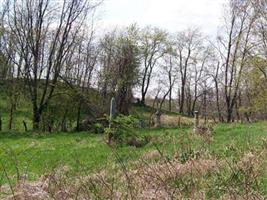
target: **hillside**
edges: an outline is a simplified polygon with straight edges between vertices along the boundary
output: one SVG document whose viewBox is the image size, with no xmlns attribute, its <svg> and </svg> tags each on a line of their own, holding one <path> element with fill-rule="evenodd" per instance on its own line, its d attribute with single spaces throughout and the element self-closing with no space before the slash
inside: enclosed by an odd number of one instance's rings
<svg viewBox="0 0 267 200">
<path fill-rule="evenodd" d="M 32 126 L 32 106 L 29 98 L 22 93 L 18 96 L 15 108 L 13 112 L 13 123 L 12 130 L 17 131 L 25 131 L 23 121 L 26 122 L 28 129 L 31 130 Z M 83 107 L 81 111 L 82 113 L 80 121 L 87 119 L 88 117 L 92 115 L 96 117 L 102 117 L 109 112 L 109 101 L 105 101 L 105 106 L 99 105 L 101 99 L 98 94 L 96 90 L 90 88 L 89 95 L 85 96 L 88 97 L 88 102 L 84 102 Z M 2 120 L 2 130 L 7 132 L 9 123 L 10 113 L 10 109 L 11 105 L 10 102 L 10 98 L 7 87 L 10 83 L 7 81 L 2 81 L 0 88 L 0 112 Z M 163 126 L 170 127 L 175 127 L 179 125 L 186 125 L 184 126 L 192 125 L 192 119 L 185 116 L 182 116 L 175 112 L 170 112 L 166 110 L 162 110 L 162 122 Z M 157 110 L 149 106 L 140 106 L 136 104 L 132 104 L 130 111 L 130 114 L 140 120 L 143 120 L 148 127 L 149 123 L 152 116 Z M 53 114 L 53 109 L 58 109 L 63 113 L 65 108 L 67 110 L 69 105 L 75 105 L 75 102 L 70 102 L 72 103 L 68 105 L 69 97 L 63 95 L 61 98 L 55 97 L 55 103 L 53 106 L 53 101 L 50 109 Z M 61 89 L 71 94 L 73 90 L 63 85 L 59 87 L 55 92 L 61 94 Z M 75 117 L 72 113 L 69 116 L 72 123 L 75 127 Z M 63 115 L 56 113 L 55 115 L 59 120 Z M 17 80 L 15 84 L 22 85 Z M 62 101 L 66 101 L 66 105 L 62 104 Z M 78 102 L 80 100 L 75 98 L 74 101 Z"/>
<path fill-rule="evenodd" d="M 221 197 L 228 199 L 237 192 L 241 200 L 248 192 L 253 197 L 264 198 L 267 194 L 266 153 L 267 123 L 263 122 L 242 124 L 235 123 L 231 124 L 210 124 L 208 129 L 193 135 L 193 119 L 176 113 L 163 110 L 161 118 L 162 128 L 148 128 L 149 122 L 156 110 L 151 107 L 132 104 L 130 114 L 136 118 L 145 122 L 146 128 L 135 127 L 123 134 L 132 134 L 138 138 L 144 138 L 146 142 L 141 146 L 134 146 L 127 143 L 107 145 L 107 134 L 97 134 L 93 131 L 74 132 L 70 131 L 66 132 L 58 131 L 52 133 L 24 131 L 23 121 L 31 126 L 31 105 L 28 98 L 21 95 L 13 115 L 14 125 L 12 130 L 8 130 L 9 108 L 10 103 L 5 91 L 1 90 L 0 105 L 4 130 L 0 132 L 0 171 L 3 172 L 0 179 L 0 198 L 20 197 L 25 194 L 28 199 L 36 199 L 36 195 L 41 199 L 56 199 L 60 200 L 64 197 L 74 198 L 75 194 L 82 195 L 81 199 L 87 198 L 94 199 L 108 199 L 112 196 L 120 195 L 121 198 L 126 198 L 131 192 L 135 192 L 136 197 L 131 199 L 146 199 L 150 197 L 160 199 L 172 194 L 174 198 L 193 198 L 201 193 L 203 199 L 214 199 Z M 95 109 L 88 109 L 84 104 L 81 120 L 86 119 L 90 110 L 95 116 L 99 116 Z M 131 189 L 125 188 L 125 181 Z M 110 191 L 110 184 L 114 188 Z M 247 190 L 243 191 L 244 186 Z M 96 93 L 93 98 L 97 97 Z"/>
</svg>

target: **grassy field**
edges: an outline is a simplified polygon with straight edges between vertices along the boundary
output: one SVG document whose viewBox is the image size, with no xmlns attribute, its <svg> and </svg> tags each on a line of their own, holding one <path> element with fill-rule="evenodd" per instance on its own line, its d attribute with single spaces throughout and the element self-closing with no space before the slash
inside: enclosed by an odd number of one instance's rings
<svg viewBox="0 0 267 200">
<path fill-rule="evenodd" d="M 141 157 L 146 153 L 158 149 L 165 155 L 171 159 L 176 156 L 182 160 L 198 153 L 208 151 L 210 155 L 222 159 L 234 159 L 238 160 L 245 152 L 254 152 L 256 148 L 264 145 L 267 139 L 267 122 L 260 122 L 252 124 L 226 124 L 216 125 L 213 137 L 208 142 L 202 138 L 191 134 L 192 130 L 189 128 L 179 129 L 175 128 L 167 129 L 151 129 L 135 130 L 141 135 L 150 135 L 152 141 L 143 148 L 137 148 L 126 146 L 111 148 L 105 142 L 105 136 L 101 135 L 95 135 L 88 133 L 57 133 L 46 135 L 36 135 L 31 133 L 9 132 L 4 132 L 0 134 L 0 141 L 1 183 L 7 182 L 7 177 L 13 182 L 20 176 L 27 174 L 29 180 L 36 180 L 42 175 L 52 170 L 61 166 L 67 166 L 71 169 L 70 171 L 73 176 L 85 171 L 88 173 L 94 173 L 110 167 L 118 162 L 118 158 L 127 164 Z M 267 189 L 267 177 L 263 177 L 265 183 Z"/>
<path fill-rule="evenodd" d="M 26 169 L 31 176 L 30 179 L 34 179 L 46 172 L 62 165 L 69 165 L 73 170 L 73 172 L 78 172 L 81 167 L 91 172 L 105 168 L 108 162 L 106 161 L 116 162 L 113 155 L 116 151 L 125 161 L 136 159 L 145 152 L 153 148 L 152 144 L 148 144 L 146 147 L 138 149 L 133 147 L 124 147 L 112 148 L 107 145 L 105 141 L 105 137 L 102 135 L 96 135 L 88 133 L 56 133 L 44 136 L 21 133 L 0 133 L 0 157 L 2 165 L 6 168 L 10 177 L 14 177 L 16 174 L 16 166 L 21 173 L 26 173 Z M 159 133 L 165 132 L 162 130 L 142 130 L 139 134 L 160 135 Z M 168 131 L 175 135 L 181 133 L 182 130 L 178 130 L 171 129 Z"/>
</svg>

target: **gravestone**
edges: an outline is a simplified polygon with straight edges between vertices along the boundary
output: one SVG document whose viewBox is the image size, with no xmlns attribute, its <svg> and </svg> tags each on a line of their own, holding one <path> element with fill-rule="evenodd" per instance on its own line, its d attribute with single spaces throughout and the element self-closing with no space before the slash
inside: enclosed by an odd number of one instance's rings
<svg viewBox="0 0 267 200">
<path fill-rule="evenodd" d="M 112 97 L 110 105 L 110 117 L 111 119 L 115 118 L 116 112 L 116 102 L 115 97 Z"/>
<path fill-rule="evenodd" d="M 140 119 L 142 120 L 139 120 L 139 126 L 141 129 L 145 128 L 145 124 L 144 120 Z"/>
</svg>

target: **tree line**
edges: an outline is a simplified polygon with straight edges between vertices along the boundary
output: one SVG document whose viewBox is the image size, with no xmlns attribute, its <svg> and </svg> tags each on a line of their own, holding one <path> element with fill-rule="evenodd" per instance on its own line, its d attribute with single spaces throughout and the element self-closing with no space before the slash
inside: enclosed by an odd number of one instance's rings
<svg viewBox="0 0 267 200">
<path fill-rule="evenodd" d="M 77 131 L 81 129 L 81 122 L 86 114 L 95 118 L 107 113 L 109 101 L 112 96 L 116 97 L 118 112 L 125 115 L 129 114 L 134 97 L 140 106 L 149 105 L 159 110 L 166 109 L 190 116 L 197 110 L 206 118 L 211 118 L 221 122 L 248 121 L 267 118 L 267 4 L 265 0 L 229 0 L 225 6 L 222 24 L 218 24 L 219 32 L 211 37 L 203 33 L 200 28 L 191 27 L 173 34 L 155 26 L 139 27 L 136 23 L 127 27 L 113 29 L 100 35 L 94 24 L 96 11 L 101 5 L 102 1 L 72 0 L 53 1 L 49 0 L 11 0 L 2 2 L 0 16 L 0 79 L 9 103 L 9 126 L 12 130 L 13 116 L 21 98 L 28 98 L 31 107 L 33 130 L 45 130 L 58 129 L 67 130 L 67 127 L 75 126 Z"/>
</svg>

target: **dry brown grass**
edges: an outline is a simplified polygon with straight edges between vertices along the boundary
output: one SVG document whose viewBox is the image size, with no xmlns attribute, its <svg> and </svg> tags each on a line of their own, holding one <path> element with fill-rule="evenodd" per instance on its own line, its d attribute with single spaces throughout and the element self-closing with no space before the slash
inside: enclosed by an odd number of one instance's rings
<svg viewBox="0 0 267 200">
<path fill-rule="evenodd" d="M 66 170 L 60 169 L 46 176 L 42 177 L 40 181 L 31 183 L 27 182 L 21 182 L 16 186 L 14 195 L 11 195 L 5 199 L 12 200 L 37 200 L 42 199 L 46 200 L 51 199 L 96 199 L 100 198 L 109 199 L 163 199 L 182 197 L 180 191 L 176 189 L 170 184 L 175 180 L 188 174 L 198 177 L 212 171 L 218 170 L 219 168 L 218 162 L 214 160 L 191 160 L 182 165 L 179 161 L 175 160 L 168 162 L 165 160 L 148 164 L 142 159 L 134 165 L 139 167 L 133 170 L 126 171 L 120 170 L 112 179 L 104 172 L 84 177 L 78 177 L 75 181 L 68 179 Z M 154 151 L 146 156 L 157 157 L 160 155 Z"/>
<path fill-rule="evenodd" d="M 145 165 L 134 173 L 135 180 L 134 184 L 136 185 L 137 189 L 137 199 L 179 199 L 183 197 L 183 192 L 181 189 L 174 186 L 173 183 L 178 180 L 188 175 L 195 177 L 200 177 L 205 175 L 206 173 L 213 172 L 219 169 L 219 164 L 214 160 L 191 160 L 183 164 L 176 160 L 172 160 L 174 161 L 153 164 L 151 165 Z M 191 195 L 200 195 L 199 191 L 198 191 Z"/>
<path fill-rule="evenodd" d="M 162 115 L 161 118 L 161 122 L 162 126 L 167 127 L 175 127 L 192 126 L 193 124 L 193 119 L 191 118 L 180 116 L 174 116 L 166 115 Z"/>
<path fill-rule="evenodd" d="M 154 150 L 146 153 L 137 161 L 131 162 L 127 166 L 118 158 L 118 165 L 112 166 L 110 171 L 103 171 L 93 174 L 80 175 L 75 177 L 69 174 L 70 169 L 65 166 L 55 170 L 48 174 L 43 176 L 39 181 L 35 182 L 22 181 L 18 183 L 13 192 L 7 187 L 1 188 L 5 193 L 9 193 L 5 199 L 10 200 L 48 200 L 52 199 L 59 200 L 72 200 L 76 199 L 80 200 L 91 199 L 123 199 L 140 200 L 153 199 L 157 200 L 176 199 L 217 199 L 217 193 L 213 195 L 214 187 L 223 188 L 218 199 L 227 200 L 253 200 L 262 200 L 266 198 L 256 190 L 258 179 L 263 173 L 264 169 L 266 173 L 266 164 L 267 152 L 265 146 L 253 151 L 244 153 L 237 161 L 232 162 L 227 159 L 217 159 L 209 154 L 202 153 L 196 158 L 190 158 L 183 163 L 176 155 L 171 160 L 158 150 Z M 213 180 L 221 181 L 221 176 L 226 176 L 225 181 L 219 183 Z"/>
<path fill-rule="evenodd" d="M 151 199 L 163 200 L 168 199 L 207 199 L 205 187 L 214 187 L 211 185 L 201 185 L 204 177 L 208 174 L 214 174 L 219 173 L 221 169 L 229 167 L 235 170 L 242 170 L 250 180 L 254 180 L 261 162 L 261 155 L 256 155 L 249 152 L 244 155 L 235 166 L 228 166 L 227 162 L 214 159 L 192 159 L 182 164 L 179 160 L 173 160 L 169 161 L 162 157 L 159 162 L 153 161 L 149 163 L 145 160 L 157 158 L 163 154 L 153 151 L 148 153 L 137 162 L 134 163 L 132 169 L 128 169 L 123 166 L 119 166 L 120 170 L 113 174 L 103 171 L 99 173 L 75 178 L 75 179 L 68 177 L 68 170 L 66 167 L 56 170 L 48 175 L 44 176 L 37 182 L 21 182 L 16 186 L 14 194 L 7 197 L 6 200 L 48 200 L 53 199 L 60 200 L 64 199 L 68 200 L 75 199 L 136 199 L 140 200 Z M 250 184 L 246 182 L 248 188 L 246 193 L 242 195 L 232 186 L 220 199 L 245 199 L 249 200 L 254 199 L 265 199 L 262 195 L 253 190 Z"/>
</svg>

